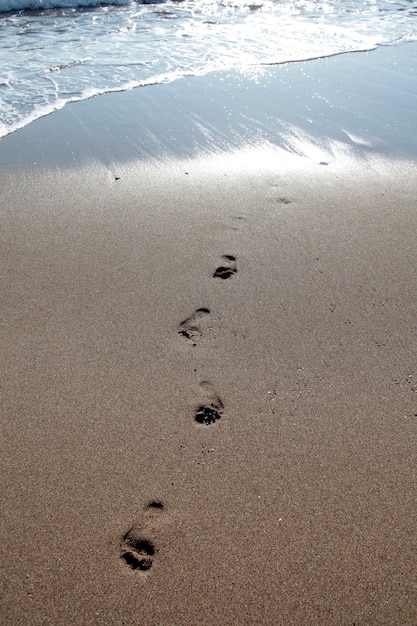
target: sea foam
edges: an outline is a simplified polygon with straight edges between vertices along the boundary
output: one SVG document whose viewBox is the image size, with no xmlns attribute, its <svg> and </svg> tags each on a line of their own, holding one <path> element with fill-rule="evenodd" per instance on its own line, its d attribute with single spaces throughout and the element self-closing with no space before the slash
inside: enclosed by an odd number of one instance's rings
<svg viewBox="0 0 417 626">
<path fill-rule="evenodd" d="M 164 0 L 0 0 L 0 138 L 69 103 L 108 92 L 119 91 L 216 71 L 232 70 L 237 67 L 255 73 L 267 65 L 304 61 L 348 52 L 369 50 L 382 45 L 417 40 L 417 0 L 345 0 L 341 3 L 320 0 Z"/>
</svg>

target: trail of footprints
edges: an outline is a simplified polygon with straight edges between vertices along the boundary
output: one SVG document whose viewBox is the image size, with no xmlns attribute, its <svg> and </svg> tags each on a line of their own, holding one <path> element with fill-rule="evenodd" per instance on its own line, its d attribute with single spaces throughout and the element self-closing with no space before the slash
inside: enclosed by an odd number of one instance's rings
<svg viewBox="0 0 417 626">
<path fill-rule="evenodd" d="M 148 503 L 140 519 L 130 527 L 128 531 L 123 535 L 121 542 L 121 558 L 132 570 L 147 573 L 151 568 L 157 552 L 154 537 L 163 521 L 164 512 L 164 504 L 160 501 L 156 500 Z M 203 380 L 200 384 L 201 402 L 196 406 L 194 418 L 196 423 L 204 426 L 208 426 L 218 421 L 222 416 L 224 405 L 211 383 Z M 196 345 L 196 340 L 203 335 L 203 329 L 206 325 L 211 312 L 206 306 L 197 309 L 187 318 L 180 323 L 178 333 Z M 220 264 L 213 273 L 213 278 L 219 278 L 225 280 L 233 277 L 237 272 L 236 256 L 228 255 L 222 255 Z"/>
</svg>

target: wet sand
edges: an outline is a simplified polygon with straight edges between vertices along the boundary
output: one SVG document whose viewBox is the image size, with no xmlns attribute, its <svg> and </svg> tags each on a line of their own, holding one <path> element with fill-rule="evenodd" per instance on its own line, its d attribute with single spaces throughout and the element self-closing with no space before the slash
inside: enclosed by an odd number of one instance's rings
<svg viewBox="0 0 417 626">
<path fill-rule="evenodd" d="M 0 156 L 7 165 L 1 174 L 2 320 L 2 417 L 1 494 L 2 624 L 251 625 L 411 625 L 417 623 L 416 563 L 417 337 L 416 321 L 417 179 L 411 139 L 403 157 L 386 155 L 387 134 L 365 150 L 358 140 L 349 148 L 329 139 L 297 155 L 274 143 L 239 147 L 229 138 L 229 149 L 216 154 L 211 145 L 197 155 L 134 156 L 140 138 L 117 142 L 117 117 L 110 131 L 98 98 L 87 103 L 90 114 L 102 112 L 102 138 L 85 159 L 71 157 L 73 136 L 81 146 L 83 114 L 69 129 L 65 110 L 0 143 Z M 392 121 L 406 128 L 408 104 L 391 96 Z M 106 160 L 107 141 L 127 157 Z M 46 149 L 55 140 L 60 147 L 56 154 Z M 52 166 L 67 154 L 67 166 Z"/>
</svg>

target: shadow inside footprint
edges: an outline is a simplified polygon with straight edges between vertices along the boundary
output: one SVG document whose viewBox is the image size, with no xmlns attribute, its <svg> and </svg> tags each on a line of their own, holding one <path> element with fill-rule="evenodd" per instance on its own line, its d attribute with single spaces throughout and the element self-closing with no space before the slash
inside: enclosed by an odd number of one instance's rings
<svg viewBox="0 0 417 626">
<path fill-rule="evenodd" d="M 224 280 L 229 278 L 233 276 L 233 275 L 237 273 L 236 260 L 235 256 L 229 255 L 223 255 L 222 258 L 224 262 L 224 265 L 219 266 L 215 271 L 213 275 L 214 278 L 218 277 Z"/>
<path fill-rule="evenodd" d="M 148 503 L 150 504 L 147 505 L 147 509 L 154 509 L 163 510 L 164 508 L 164 506 L 162 502 L 158 500 L 154 500 Z"/>
<path fill-rule="evenodd" d="M 201 424 L 205 424 L 209 425 L 215 422 L 221 418 L 221 413 L 219 409 L 215 406 L 211 405 L 210 406 L 200 405 L 197 409 L 195 417 L 196 421 Z"/>
</svg>

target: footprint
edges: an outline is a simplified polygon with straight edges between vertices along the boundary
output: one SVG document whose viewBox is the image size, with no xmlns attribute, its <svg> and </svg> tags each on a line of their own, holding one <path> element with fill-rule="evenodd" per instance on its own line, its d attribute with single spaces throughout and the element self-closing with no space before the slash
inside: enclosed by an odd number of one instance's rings
<svg viewBox="0 0 417 626">
<path fill-rule="evenodd" d="M 237 273 L 236 260 L 235 256 L 229 255 L 223 255 L 222 258 L 224 265 L 218 267 L 214 272 L 213 277 L 217 277 L 223 279 L 227 279 L 231 277 Z"/>
<path fill-rule="evenodd" d="M 191 316 L 180 323 L 180 327 L 179 334 L 193 341 L 193 344 L 196 345 L 195 340 L 202 335 L 202 327 L 205 318 L 210 315 L 210 309 L 203 307 L 196 310 Z"/>
<path fill-rule="evenodd" d="M 131 526 L 131 527 L 123 536 L 121 543 L 121 557 L 132 570 L 138 570 L 144 572 L 148 571 L 152 567 L 155 556 L 157 552 L 154 541 L 153 536 L 159 527 L 160 517 L 164 510 L 164 504 L 160 501 L 151 501 L 146 507 L 141 520 Z"/>
<path fill-rule="evenodd" d="M 205 381 L 199 384 L 203 392 L 206 397 L 204 403 L 202 403 L 196 408 L 195 417 L 195 421 L 200 424 L 210 425 L 219 420 L 222 416 L 224 405 L 221 399 L 214 390 L 213 386 L 208 382 Z"/>
<path fill-rule="evenodd" d="M 242 221 L 246 221 L 246 217 L 245 216 L 235 215 L 236 216 L 231 216 L 231 219 L 235 222 L 233 223 L 240 222 L 238 225 L 233 225 L 229 226 L 230 229 L 236 232 L 240 232 L 242 229 Z"/>
<path fill-rule="evenodd" d="M 128 548 L 123 552 L 122 557 L 129 566 L 134 570 L 146 571 L 150 569 L 152 565 L 155 552 L 155 548 L 152 542 L 148 540 L 139 537 L 131 536 L 131 531 L 129 531 L 124 538 L 125 543 Z"/>
</svg>

